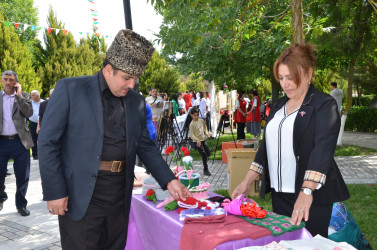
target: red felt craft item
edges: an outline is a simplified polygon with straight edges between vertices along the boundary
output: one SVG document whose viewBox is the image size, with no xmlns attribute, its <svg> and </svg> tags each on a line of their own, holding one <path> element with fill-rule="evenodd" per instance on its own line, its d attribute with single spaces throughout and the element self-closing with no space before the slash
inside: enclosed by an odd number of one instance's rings
<svg viewBox="0 0 377 250">
<path fill-rule="evenodd" d="M 208 206 L 206 202 L 202 202 L 192 197 L 187 197 L 185 201 L 181 200 L 182 199 L 177 200 L 178 206 L 184 208 L 188 209 L 189 208 L 200 208 Z"/>
<path fill-rule="evenodd" d="M 146 194 L 146 199 L 153 201 L 157 206 L 157 202 L 155 192 L 153 189 L 149 189 Z"/>
<path fill-rule="evenodd" d="M 240 209 L 243 215 L 245 216 L 257 218 L 262 218 L 266 217 L 267 213 L 267 211 L 262 209 L 262 208 L 257 206 L 256 203 L 247 203 L 245 204 L 241 204 Z"/>
</svg>

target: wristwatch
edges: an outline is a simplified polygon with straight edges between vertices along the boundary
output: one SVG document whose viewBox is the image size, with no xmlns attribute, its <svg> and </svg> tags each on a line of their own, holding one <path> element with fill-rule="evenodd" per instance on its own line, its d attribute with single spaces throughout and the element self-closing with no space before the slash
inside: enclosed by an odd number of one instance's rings
<svg viewBox="0 0 377 250">
<path fill-rule="evenodd" d="M 313 194 L 313 190 L 311 190 L 311 189 L 306 187 L 302 187 L 300 191 L 307 195 L 312 195 Z"/>
</svg>

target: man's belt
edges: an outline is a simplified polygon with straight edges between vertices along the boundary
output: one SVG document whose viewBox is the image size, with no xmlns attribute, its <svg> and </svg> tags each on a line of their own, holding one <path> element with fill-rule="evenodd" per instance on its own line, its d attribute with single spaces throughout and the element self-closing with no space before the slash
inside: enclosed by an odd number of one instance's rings
<svg viewBox="0 0 377 250">
<path fill-rule="evenodd" d="M 16 135 L 0 135 L 0 138 L 3 139 L 11 140 L 15 139 L 19 137 L 18 134 L 14 134 Z"/>
<path fill-rule="evenodd" d="M 99 170 L 101 170 L 113 172 L 120 172 L 124 169 L 126 165 L 126 161 L 101 161 L 100 164 Z"/>
</svg>

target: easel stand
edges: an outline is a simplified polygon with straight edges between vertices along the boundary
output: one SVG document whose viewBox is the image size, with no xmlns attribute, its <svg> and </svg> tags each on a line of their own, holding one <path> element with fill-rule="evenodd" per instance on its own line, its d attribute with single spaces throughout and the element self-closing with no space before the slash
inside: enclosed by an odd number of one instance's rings
<svg viewBox="0 0 377 250">
<path fill-rule="evenodd" d="M 214 147 L 215 149 L 213 156 L 213 162 L 214 164 L 215 156 L 220 136 L 221 136 L 221 131 L 224 131 L 222 132 L 224 135 L 225 118 L 226 114 L 225 113 L 221 115 L 220 120 L 218 125 L 215 139 L 213 144 L 210 151 L 211 153 Z M 230 124 L 230 129 L 235 146 L 236 149 L 237 147 L 237 146 L 233 131 L 233 129 Z"/>
<path fill-rule="evenodd" d="M 181 155 L 180 148 L 181 144 L 180 139 L 182 136 L 178 126 L 176 127 L 175 128 L 174 124 L 178 124 L 174 115 L 172 111 L 172 108 L 171 108 L 164 110 L 161 114 L 161 115 L 159 123 L 159 127 L 156 140 L 157 146 L 161 153 L 163 149 L 164 148 L 170 145 L 174 147 L 175 149 L 174 153 L 177 160 Z M 173 159 L 174 158 L 170 158 L 169 167 Z M 166 163 L 168 160 L 168 154 L 166 157 Z"/>
</svg>

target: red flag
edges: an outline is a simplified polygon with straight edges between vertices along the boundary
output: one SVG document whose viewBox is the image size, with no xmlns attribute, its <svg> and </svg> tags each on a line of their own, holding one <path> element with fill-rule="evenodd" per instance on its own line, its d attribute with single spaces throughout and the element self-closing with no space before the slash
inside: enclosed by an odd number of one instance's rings
<svg viewBox="0 0 377 250">
<path fill-rule="evenodd" d="M 93 18 L 94 21 L 97 21 L 99 19 Z"/>
<path fill-rule="evenodd" d="M 91 3 L 96 4 L 92 1 L 88 1 Z"/>
<path fill-rule="evenodd" d="M 64 30 L 64 35 L 66 35 L 68 31 L 69 30 Z"/>
<path fill-rule="evenodd" d="M 94 9 L 90 9 L 92 11 L 96 11 Z"/>
<path fill-rule="evenodd" d="M 48 28 L 48 34 L 50 34 L 52 30 L 52 28 Z"/>
<path fill-rule="evenodd" d="M 16 30 L 19 25 L 19 23 L 15 23 L 15 28 Z"/>
</svg>

